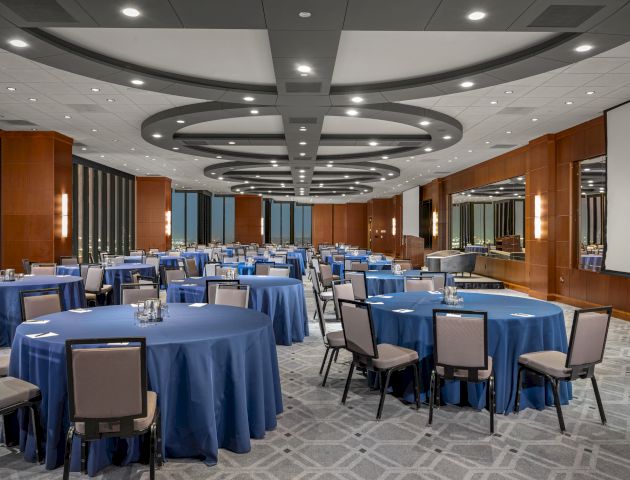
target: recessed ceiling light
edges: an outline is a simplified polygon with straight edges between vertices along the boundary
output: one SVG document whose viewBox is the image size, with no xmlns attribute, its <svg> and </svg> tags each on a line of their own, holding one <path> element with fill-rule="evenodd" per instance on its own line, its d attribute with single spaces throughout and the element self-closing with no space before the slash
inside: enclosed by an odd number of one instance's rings
<svg viewBox="0 0 630 480">
<path fill-rule="evenodd" d="M 278 167 L 278 164 L 274 164 L 271 166 L 275 167 Z"/>
<path fill-rule="evenodd" d="M 474 82 L 470 81 L 465 81 L 459 84 L 463 88 L 472 88 L 470 87 L 474 86 Z"/>
<path fill-rule="evenodd" d="M 233 141 L 229 141 L 228 144 L 230 145 L 234 145 L 237 143 Z"/>
<path fill-rule="evenodd" d="M 540 119 L 536 118 L 532 118 L 531 120 L 532 122 L 536 122 Z"/>
<path fill-rule="evenodd" d="M 377 146 L 378 144 L 378 142 L 374 141 L 370 141 L 369 144 L 371 146 Z"/>
<path fill-rule="evenodd" d="M 351 101 L 354 103 L 360 103 L 364 102 L 364 98 L 359 96 L 355 96 L 351 98 Z"/>
<path fill-rule="evenodd" d="M 483 142 L 486 144 L 490 144 L 492 142 L 488 141 Z"/>
<path fill-rule="evenodd" d="M 104 155 L 100 155 L 100 158 L 104 158 L 106 156 Z"/>
<path fill-rule="evenodd" d="M 575 49 L 576 52 L 581 53 L 587 52 L 593 49 L 594 48 L 592 45 L 588 44 L 584 44 L 577 46 Z"/>
<path fill-rule="evenodd" d="M 10 39 L 8 43 L 13 46 L 19 48 L 23 48 L 28 47 L 28 43 L 23 40 L 19 39 Z"/>
<path fill-rule="evenodd" d="M 172 147 L 173 150 L 179 150 L 179 147 Z"/>
<path fill-rule="evenodd" d="M 143 80 L 137 79 L 132 79 L 131 82 L 134 86 L 135 85 L 139 86 L 144 84 L 145 82 Z"/>
<path fill-rule="evenodd" d="M 12 92 L 16 91 L 16 88 L 14 87 L 7 87 L 7 90 Z"/>
<path fill-rule="evenodd" d="M 493 105 L 497 105 L 498 103 L 498 101 L 494 100 L 490 101 L 490 104 Z"/>
<path fill-rule="evenodd" d="M 377 169 L 375 167 L 371 167 L 370 170 L 370 171 L 374 171 Z"/>
<path fill-rule="evenodd" d="M 34 102 L 38 101 L 37 100 L 37 98 L 29 98 L 29 101 Z"/>
<path fill-rule="evenodd" d="M 112 103 L 116 101 L 112 98 L 107 98 L 106 101 L 110 103 Z"/>
<path fill-rule="evenodd" d="M 388 172 L 388 176 L 393 176 L 394 174 L 390 172 L 389 174 Z"/>
<path fill-rule="evenodd" d="M 157 139 L 162 138 L 162 134 L 158 133 L 154 133 L 153 135 L 152 133 L 152 137 Z"/>
<path fill-rule="evenodd" d="M 270 160 L 270 163 L 274 164 L 277 163 L 277 160 Z"/>
<path fill-rule="evenodd" d="M 573 105 L 574 102 L 572 101 L 566 101 L 565 104 L 568 105 Z"/>
<path fill-rule="evenodd" d="M 333 165 L 329 163 L 330 164 L 325 165 L 330 168 L 334 166 Z"/>
<path fill-rule="evenodd" d="M 385 160 L 389 159 L 389 156 L 381 156 L 381 159 Z"/>
<path fill-rule="evenodd" d="M 468 153 L 473 153 L 473 151 L 474 150 L 470 149 L 469 148 Z"/>
<path fill-rule="evenodd" d="M 300 176 L 298 177 L 302 179 L 306 177 L 304 175 L 300 175 Z"/>
<path fill-rule="evenodd" d="M 586 95 L 591 95 L 595 94 L 595 91 L 588 91 L 587 90 Z"/>
<path fill-rule="evenodd" d="M 427 126 L 431 124 L 431 122 L 426 120 L 422 120 L 424 121 L 419 122 L 419 125 L 423 126 Z"/>
<path fill-rule="evenodd" d="M 211 175 L 216 175 L 216 172 L 211 172 Z"/>
<path fill-rule="evenodd" d="M 185 120 L 181 119 L 177 120 L 176 119 L 176 123 L 180 124 L 184 124 L 185 122 Z"/>
<path fill-rule="evenodd" d="M 299 129 L 299 131 L 303 132 L 307 131 L 307 127 L 303 126 L 302 125 Z"/>
<path fill-rule="evenodd" d="M 299 156 L 300 155 L 301 156 L 305 156 L 306 154 L 304 152 L 300 152 Z"/>
<path fill-rule="evenodd" d="M 138 9 L 131 7 L 126 7 L 121 10 L 121 13 L 126 16 L 131 17 L 137 17 L 140 15 L 140 11 Z"/>
<path fill-rule="evenodd" d="M 69 115 L 64 115 L 64 118 L 66 119 L 70 119 L 73 118 Z"/>
<path fill-rule="evenodd" d="M 299 145 L 303 146 L 307 144 L 308 143 L 304 141 L 300 141 L 302 142 L 299 142 Z"/>
<path fill-rule="evenodd" d="M 93 133 L 95 133 L 99 131 L 95 128 L 94 128 L 90 131 Z"/>
<path fill-rule="evenodd" d="M 513 133 L 511 132 L 513 131 L 509 131 L 509 130 L 504 133 L 509 134 Z"/>
<path fill-rule="evenodd" d="M 515 93 L 511 90 L 507 90 L 503 92 L 506 94 L 511 94 Z"/>
<path fill-rule="evenodd" d="M 85 152 L 87 149 L 87 147 L 81 147 L 81 150 Z"/>
<path fill-rule="evenodd" d="M 470 12 L 467 16 L 468 19 L 472 21 L 478 21 L 484 19 L 487 15 L 485 12 L 481 11 L 472 11 L 474 12 Z"/>
<path fill-rule="evenodd" d="M 310 18 L 312 14 L 308 11 L 302 11 L 297 15 L 301 18 Z"/>
<path fill-rule="evenodd" d="M 424 148 L 425 153 L 426 152 L 430 152 L 434 150 L 431 147 L 428 147 Z"/>
<path fill-rule="evenodd" d="M 301 73 L 307 73 L 305 74 L 311 73 L 312 69 L 309 65 L 298 65 L 297 67 L 297 71 Z"/>
<path fill-rule="evenodd" d="M 450 135 L 446 135 L 442 137 L 444 140 L 448 140 L 452 139 L 452 136 Z"/>
<path fill-rule="evenodd" d="M 349 178 L 349 175 L 344 175 L 344 178 Z"/>
<path fill-rule="evenodd" d="M 217 155 L 216 158 L 217 159 L 222 159 L 222 156 L 221 155 Z"/>
<path fill-rule="evenodd" d="M 381 177 L 380 179 L 381 181 L 385 181 L 386 180 L 385 177 Z"/>
<path fill-rule="evenodd" d="M 218 180 L 223 180 L 223 177 L 218 177 Z"/>
<path fill-rule="evenodd" d="M 91 88 L 91 91 L 97 93 L 95 92 L 100 92 L 100 88 L 99 88 L 93 87 L 95 88 Z"/>
<path fill-rule="evenodd" d="M 254 97 L 250 96 L 247 96 L 243 97 L 243 100 L 247 102 L 252 102 L 256 99 Z"/>
<path fill-rule="evenodd" d="M 353 109 L 349 109 L 344 113 L 349 116 L 356 116 L 360 113 L 357 110 Z"/>
</svg>

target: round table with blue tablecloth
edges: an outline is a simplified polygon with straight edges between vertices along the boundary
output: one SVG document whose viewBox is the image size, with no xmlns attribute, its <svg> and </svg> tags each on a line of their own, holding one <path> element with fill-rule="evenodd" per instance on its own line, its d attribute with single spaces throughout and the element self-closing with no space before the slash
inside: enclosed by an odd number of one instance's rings
<svg viewBox="0 0 630 480">
<path fill-rule="evenodd" d="M 23 279 L 9 282 L 0 282 L 0 347 L 6 347 L 11 346 L 15 331 L 22 320 L 20 291 L 36 290 L 50 288 L 59 288 L 61 300 L 61 306 L 63 310 L 78 308 L 85 306 L 86 301 L 83 280 L 79 277 L 59 274 L 55 276 L 41 275 L 27 275 Z"/>
<path fill-rule="evenodd" d="M 453 308 L 488 312 L 488 355 L 492 357 L 496 383 L 496 412 L 501 413 L 513 412 L 517 385 L 518 356 L 525 353 L 546 350 L 567 352 L 568 346 L 563 313 L 559 307 L 551 303 L 521 297 L 491 294 L 461 293 L 464 303 L 456 307 L 448 307 L 441 303 L 444 296 L 423 292 L 408 292 L 370 299 L 377 343 L 389 343 L 412 349 L 418 352 L 421 364 L 422 380 L 422 390 L 426 393 L 433 361 L 433 335 L 432 312 L 434 308 Z M 525 385 L 521 397 L 521 407 L 542 409 L 547 405 L 554 405 L 551 388 L 544 389 L 541 383 L 533 385 Z M 467 398 L 462 401 L 478 409 L 485 407 L 485 385 L 472 383 L 467 385 Z M 394 394 L 403 395 L 406 401 L 413 401 L 411 375 L 401 375 L 393 385 Z M 457 382 L 447 382 L 442 391 L 442 400 L 450 404 L 460 404 L 461 385 Z M 563 381 L 560 390 L 562 403 L 567 403 L 571 393 L 570 385 Z M 413 310 L 407 313 L 393 312 L 399 309 Z"/>
<path fill-rule="evenodd" d="M 161 255 L 159 258 L 159 262 L 161 266 L 164 266 L 174 268 L 178 267 L 178 257 L 166 255 Z M 126 263 L 142 263 L 142 256 L 125 256 L 124 261 Z"/>
<path fill-rule="evenodd" d="M 366 272 L 367 291 L 369 296 L 393 293 L 404 292 L 404 277 L 408 276 L 413 277 L 417 277 L 421 276 L 428 277 L 434 276 L 432 274 L 418 270 L 409 270 L 400 275 L 396 275 L 391 271 L 384 270 L 382 271 L 370 271 Z M 454 276 L 451 274 L 447 274 L 446 284 L 450 286 L 454 285 Z"/>
<path fill-rule="evenodd" d="M 292 278 L 268 276 L 244 275 L 239 278 L 240 283 L 250 287 L 249 307 L 266 314 L 272 319 L 277 344 L 290 345 L 294 342 L 302 342 L 309 333 L 308 326 L 308 317 L 303 286 L 302 282 Z M 170 283 L 167 292 L 168 302 L 177 302 L 190 303 L 207 302 L 206 279 L 218 279 L 222 277 L 205 277 L 198 279 L 187 279 L 183 281 Z"/>
<path fill-rule="evenodd" d="M 255 264 L 252 264 L 244 262 L 224 262 L 219 264 L 222 267 L 236 268 L 239 275 L 255 275 Z"/>
<path fill-rule="evenodd" d="M 294 252 L 287 252 L 287 263 L 292 264 L 296 273 L 294 278 L 301 279 L 305 272 L 305 263 L 301 254 Z"/>
<path fill-rule="evenodd" d="M 45 464 L 48 469 L 57 468 L 63 461 L 64 438 L 68 425 L 65 339 L 79 338 L 146 337 L 148 388 L 156 393 L 162 418 L 163 451 L 167 457 L 200 457 L 210 464 L 216 463 L 219 447 L 243 454 L 251 449 L 250 438 L 263 438 L 266 431 L 276 428 L 276 417 L 283 409 L 275 340 L 271 321 L 268 316 L 251 310 L 228 306 L 208 305 L 199 308 L 181 304 L 169 305 L 169 316 L 163 322 L 142 326 L 134 320 L 134 308 L 130 306 L 98 307 L 86 313 L 63 312 L 45 317 L 51 321 L 45 325 L 22 324 L 18 327 L 11 355 L 10 374 L 39 386 L 43 397 L 41 413 L 44 430 L 47 434 Z M 110 439 L 90 442 L 88 471 L 91 476 L 111 463 L 114 451 L 123 451 L 123 463 L 138 461 L 140 454 L 139 439 L 135 437 L 127 440 Z M 25 429 L 21 429 L 21 444 L 27 459 L 34 461 L 33 441 L 26 442 Z M 80 440 L 75 436 L 72 470 L 79 470 Z M 57 336 L 33 339 L 26 335 L 53 331 Z"/>
<path fill-rule="evenodd" d="M 287 263 L 274 263 L 276 267 L 289 267 L 290 271 L 289 274 L 290 278 L 302 281 L 302 277 L 299 273 L 299 259 L 295 257 L 291 259 L 287 258 Z M 264 263 L 273 263 L 275 262 L 271 262 L 268 257 L 260 256 L 252 257 L 255 262 Z"/>
<path fill-rule="evenodd" d="M 200 252 L 181 252 L 182 257 L 187 258 L 194 258 L 197 268 L 199 275 L 203 275 L 203 269 L 206 263 L 210 262 L 209 254 L 204 252 Z"/>
<path fill-rule="evenodd" d="M 122 283 L 133 283 L 132 274 L 138 272 L 141 276 L 148 277 L 155 277 L 155 270 L 153 266 L 140 263 L 124 263 L 122 264 L 105 267 L 104 278 L 104 284 L 112 285 L 112 304 L 120 304 L 120 291 Z M 56 267 L 59 274 L 65 274 L 75 276 L 80 276 L 80 266 L 65 265 Z"/>
</svg>

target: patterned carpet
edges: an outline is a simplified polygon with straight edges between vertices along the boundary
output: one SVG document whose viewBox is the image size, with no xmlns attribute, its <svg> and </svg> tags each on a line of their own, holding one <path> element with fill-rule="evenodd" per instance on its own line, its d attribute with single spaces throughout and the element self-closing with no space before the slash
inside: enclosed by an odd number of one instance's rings
<svg viewBox="0 0 630 480">
<path fill-rule="evenodd" d="M 418 412 L 388 395 L 381 423 L 374 420 L 379 394 L 368 389 L 364 378 L 356 374 L 346 407 L 339 405 L 348 366 L 348 357 L 340 355 L 338 364 L 333 364 L 329 383 L 326 388 L 320 387 L 319 367 L 324 351 L 316 323 L 311 324 L 311 336 L 304 343 L 286 347 L 278 346 L 285 411 L 278 419 L 278 428 L 263 439 L 252 441 L 252 452 L 238 455 L 221 449 L 218 466 L 209 467 L 197 460 L 169 460 L 157 474 L 158 479 L 189 480 L 213 479 L 230 480 L 260 479 L 375 480 L 447 479 L 494 480 L 543 480 L 630 479 L 630 323 L 615 319 L 611 324 L 605 361 L 597 371 L 608 420 L 606 428 L 600 424 L 590 382 L 575 382 L 572 404 L 564 408 L 567 435 L 560 435 L 555 410 L 551 408 L 541 411 L 524 410 L 518 415 L 498 416 L 496 436 L 488 436 L 488 414 L 467 408 L 443 407 L 437 411 L 433 428 L 426 427 L 428 409 L 425 404 Z M 59 479 L 62 471 L 49 471 L 24 461 L 19 453 L 0 446 L 0 479 Z M 148 466 L 138 464 L 127 467 L 109 467 L 96 478 L 108 479 L 148 479 Z M 573 308 L 563 305 L 570 331 Z M 314 307 L 307 283 L 307 302 L 311 314 Z M 494 294 L 520 295 L 509 289 Z M 340 328 L 339 323 L 330 323 L 331 330 Z"/>
</svg>

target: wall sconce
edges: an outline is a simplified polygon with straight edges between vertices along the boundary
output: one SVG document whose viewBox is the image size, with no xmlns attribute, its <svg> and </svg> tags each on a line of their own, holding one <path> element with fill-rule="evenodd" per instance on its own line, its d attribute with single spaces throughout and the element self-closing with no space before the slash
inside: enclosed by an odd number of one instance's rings
<svg viewBox="0 0 630 480">
<path fill-rule="evenodd" d="M 437 237 L 438 235 L 438 213 L 437 211 L 433 211 L 432 216 L 432 233 L 433 237 Z"/>
<path fill-rule="evenodd" d="M 61 196 L 61 238 L 68 238 L 69 219 L 68 206 L 68 194 L 64 193 Z"/>
<path fill-rule="evenodd" d="M 541 205 L 541 195 L 536 195 L 534 199 L 534 235 L 535 239 L 540 239 L 542 236 L 542 231 L 541 210 L 542 210 Z"/>
<path fill-rule="evenodd" d="M 261 217 L 261 236 L 264 236 L 264 217 Z"/>
<path fill-rule="evenodd" d="M 166 211 L 165 214 L 165 234 L 170 237 L 172 232 L 171 227 L 172 229 L 171 220 L 171 211 Z"/>
<path fill-rule="evenodd" d="M 394 216 L 392 219 L 392 235 L 396 236 L 396 219 Z"/>
</svg>

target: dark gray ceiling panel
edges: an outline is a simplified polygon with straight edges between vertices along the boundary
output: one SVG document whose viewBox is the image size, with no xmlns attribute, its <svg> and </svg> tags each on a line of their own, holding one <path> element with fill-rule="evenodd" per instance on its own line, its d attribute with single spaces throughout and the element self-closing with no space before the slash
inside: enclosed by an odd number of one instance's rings
<svg viewBox="0 0 630 480">
<path fill-rule="evenodd" d="M 591 30 L 593 33 L 614 34 L 627 34 L 630 30 L 630 2 L 629 2 L 612 15 L 607 18 L 597 25 Z"/>
<path fill-rule="evenodd" d="M 544 54 L 532 57 L 501 67 L 491 70 L 492 77 L 502 80 L 502 82 L 508 82 L 515 78 L 525 78 L 543 73 L 566 66 L 566 63 L 558 60 L 544 58 Z"/>
<path fill-rule="evenodd" d="M 347 12 L 344 24 L 344 30 L 355 30 L 360 31 L 369 30 L 392 31 L 407 31 L 424 30 L 441 0 L 389 0 L 385 1 L 379 0 L 349 0 Z"/>
<path fill-rule="evenodd" d="M 0 14 L 17 26 L 24 27 L 38 27 L 63 26 L 70 27 L 87 26 L 91 27 L 96 26 L 95 22 L 76 0 L 44 0 L 40 2 L 20 0 L 0 0 Z"/>
<path fill-rule="evenodd" d="M 443 0 L 427 26 L 426 30 L 441 31 L 506 31 L 515 20 L 533 4 L 535 0 L 522 0 L 518 2 L 507 2 L 503 0 Z M 466 16 L 473 11 L 482 11 L 488 15 L 481 21 L 471 21 Z"/>
<path fill-rule="evenodd" d="M 135 0 L 131 2 L 127 0 L 80 0 L 80 5 L 89 16 L 94 19 L 98 26 L 106 28 L 181 28 L 183 26 L 176 13 L 173 9 L 169 0 Z M 132 7 L 137 9 L 142 13 L 137 17 L 129 17 L 122 14 L 121 10 L 127 7 Z"/>
<path fill-rule="evenodd" d="M 266 29 L 262 2 L 258 0 L 231 0 L 227 1 L 221 0 L 170 0 L 172 6 L 185 28 L 243 29 Z"/>
<path fill-rule="evenodd" d="M 539 56 L 542 58 L 549 59 L 567 63 L 568 64 L 582 60 L 592 54 L 594 55 L 602 53 L 630 40 L 630 30 L 624 35 L 614 35 L 585 33 L 566 43 L 546 51 Z M 589 45 L 593 47 L 590 51 L 581 53 L 576 51 L 575 48 L 584 45 Z"/>
<path fill-rule="evenodd" d="M 332 53 L 333 59 L 336 54 L 340 35 L 340 31 L 293 31 L 280 30 L 276 31 L 270 31 L 270 42 L 273 58 L 291 58 L 302 62 L 321 57 L 330 58 Z"/>
<path fill-rule="evenodd" d="M 347 0 L 302 0 L 298 2 L 288 2 L 281 0 L 262 0 L 263 3 L 267 26 L 268 30 L 341 30 L 343 26 L 343 20 L 346 9 Z M 311 17 L 303 18 L 299 16 L 300 12 L 309 13 Z"/>
</svg>

